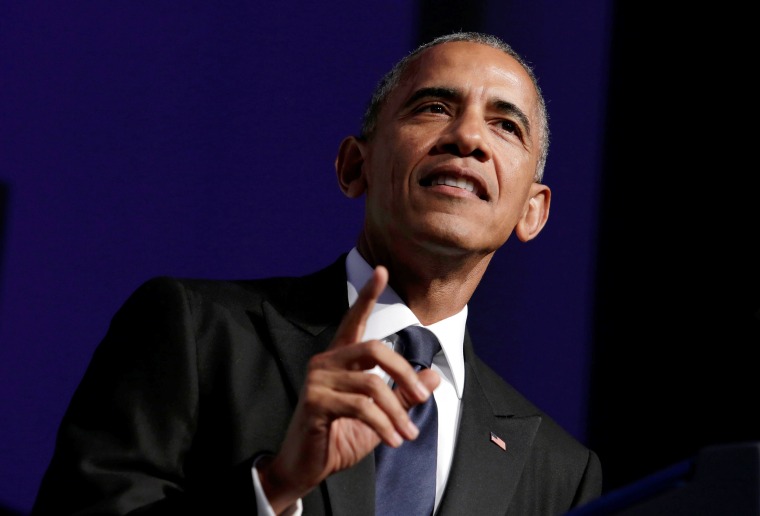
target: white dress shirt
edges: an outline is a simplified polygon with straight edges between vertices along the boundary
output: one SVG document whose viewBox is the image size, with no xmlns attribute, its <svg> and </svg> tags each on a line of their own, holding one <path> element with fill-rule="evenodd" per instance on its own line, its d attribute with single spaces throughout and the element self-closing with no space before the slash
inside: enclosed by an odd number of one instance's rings
<svg viewBox="0 0 760 516">
<path fill-rule="evenodd" d="M 439 417 L 435 508 L 438 507 L 449 474 L 460 416 L 461 401 L 464 385 L 464 371 L 463 343 L 467 313 L 467 305 L 462 311 L 448 318 L 427 326 L 438 338 L 442 349 L 434 358 L 431 369 L 437 371 L 441 377 L 441 382 L 434 392 Z M 392 345 L 384 339 L 408 326 L 422 324 L 389 285 L 378 299 L 368 319 L 362 341 L 377 339 L 385 341 L 387 345 Z M 351 307 L 358 297 L 358 292 L 372 275 L 373 270 L 361 256 L 355 247 L 349 252 L 346 262 L 348 303 Z M 268 503 L 262 489 L 254 465 L 253 472 L 253 479 L 259 513 L 274 516 L 274 512 Z M 285 513 L 294 516 L 299 516 L 302 512 L 302 504 L 299 500 Z M 368 372 L 378 374 L 390 380 L 387 374 L 378 367 Z"/>
</svg>

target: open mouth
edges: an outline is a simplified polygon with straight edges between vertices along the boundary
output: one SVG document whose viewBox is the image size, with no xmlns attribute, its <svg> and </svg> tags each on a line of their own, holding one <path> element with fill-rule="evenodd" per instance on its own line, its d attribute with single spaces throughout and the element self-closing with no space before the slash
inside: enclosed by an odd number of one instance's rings
<svg viewBox="0 0 760 516">
<path fill-rule="evenodd" d="M 421 186 L 430 186 L 443 185 L 461 189 L 474 194 L 484 201 L 486 196 L 480 190 L 476 182 L 471 179 L 459 176 L 441 174 L 439 175 L 434 175 L 423 179 L 420 183 Z"/>
</svg>

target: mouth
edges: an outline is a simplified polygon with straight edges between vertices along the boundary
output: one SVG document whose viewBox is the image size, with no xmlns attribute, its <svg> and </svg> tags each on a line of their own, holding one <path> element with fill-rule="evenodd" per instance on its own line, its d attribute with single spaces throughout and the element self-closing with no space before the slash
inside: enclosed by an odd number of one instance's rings
<svg viewBox="0 0 760 516">
<path fill-rule="evenodd" d="M 476 196 L 482 200 L 487 200 L 485 189 L 473 178 L 459 175 L 455 175 L 443 173 L 434 174 L 424 178 L 420 181 L 420 185 L 424 187 L 445 186 L 459 189 L 470 193 Z"/>
</svg>

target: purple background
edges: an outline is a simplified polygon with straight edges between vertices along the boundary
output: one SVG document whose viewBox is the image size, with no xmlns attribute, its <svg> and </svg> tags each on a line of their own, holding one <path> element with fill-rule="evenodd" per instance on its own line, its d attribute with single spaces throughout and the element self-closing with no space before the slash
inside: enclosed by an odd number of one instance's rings
<svg viewBox="0 0 760 516">
<path fill-rule="evenodd" d="M 141 281 L 158 274 L 228 278 L 305 273 L 327 264 L 354 244 L 362 214 L 362 202 L 344 199 L 337 186 L 332 165 L 341 138 L 357 131 L 367 97 L 382 73 L 414 46 L 430 12 L 410 1 L 387 2 L 265 2 L 135 1 L 0 2 L 0 181 L 7 190 L 0 259 L 0 505 L 27 512 L 52 451 L 56 429 L 69 400 L 114 312 Z M 549 225 L 537 240 L 525 246 L 513 238 L 496 256 L 471 304 L 471 329 L 477 350 L 506 378 L 580 439 L 586 441 L 598 204 L 611 25 L 610 2 L 589 0 L 557 6 L 555 2 L 483 2 L 482 28 L 506 38 L 534 64 L 548 102 L 553 138 L 545 179 L 554 191 Z"/>
</svg>

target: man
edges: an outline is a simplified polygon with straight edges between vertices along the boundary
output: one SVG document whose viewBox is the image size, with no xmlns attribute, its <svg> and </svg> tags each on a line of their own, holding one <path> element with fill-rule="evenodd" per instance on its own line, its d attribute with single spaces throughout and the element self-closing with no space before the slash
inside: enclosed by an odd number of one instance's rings
<svg viewBox="0 0 760 516">
<path fill-rule="evenodd" d="M 381 82 L 366 113 L 361 137 L 347 137 L 340 146 L 335 166 L 340 187 L 349 198 L 365 197 L 366 217 L 356 247 L 327 268 L 305 277 L 232 282 L 157 278 L 139 288 L 115 316 L 62 422 L 54 457 L 39 492 L 33 514 L 165 514 L 192 510 L 217 514 L 375 514 L 375 449 L 417 440 L 419 429 L 410 421 L 409 410 L 434 394 L 438 415 L 434 508 L 437 514 L 561 514 L 601 494 L 601 469 L 598 458 L 507 384 L 476 357 L 465 327 L 467 304 L 493 256 L 513 232 L 525 243 L 538 235 L 548 219 L 551 190 L 541 182 L 549 144 L 546 108 L 533 72 L 511 48 L 492 36 L 461 32 L 435 40 L 406 57 Z M 417 371 L 384 339 L 414 324 L 430 328 L 442 345 L 431 369 Z"/>
</svg>

